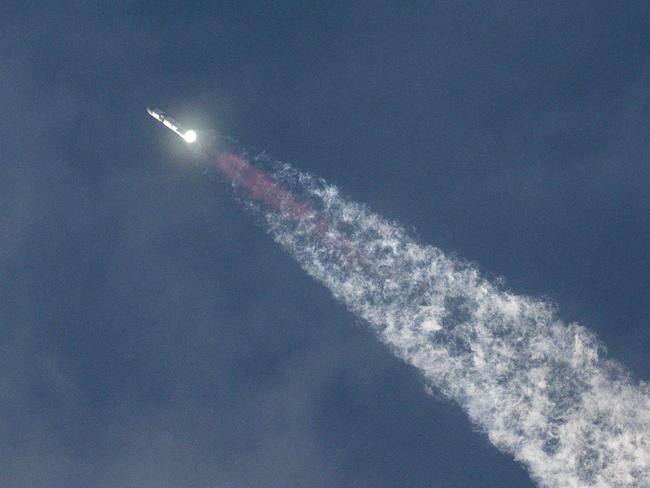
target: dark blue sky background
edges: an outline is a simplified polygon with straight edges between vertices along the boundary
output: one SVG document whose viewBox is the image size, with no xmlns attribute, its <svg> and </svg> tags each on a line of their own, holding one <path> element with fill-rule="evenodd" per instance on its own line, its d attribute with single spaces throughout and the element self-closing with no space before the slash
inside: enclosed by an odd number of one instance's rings
<svg viewBox="0 0 650 488">
<path fill-rule="evenodd" d="M 143 109 L 158 105 L 186 125 L 221 132 L 339 185 L 346 195 L 413 229 L 418 239 L 475 262 L 490 276 L 503 276 L 511 290 L 554 300 L 563 318 L 589 326 L 637 380 L 649 380 L 649 260 L 650 7 L 647 2 L 389 1 L 323 2 L 3 2 L 0 6 L 0 178 L 0 487 L 289 487 L 464 487 L 533 486 L 523 468 L 490 445 L 451 401 L 426 394 L 417 372 L 396 360 L 361 324 L 281 251 L 232 197 L 226 182 L 206 178 L 178 138 L 156 126 Z"/>
</svg>

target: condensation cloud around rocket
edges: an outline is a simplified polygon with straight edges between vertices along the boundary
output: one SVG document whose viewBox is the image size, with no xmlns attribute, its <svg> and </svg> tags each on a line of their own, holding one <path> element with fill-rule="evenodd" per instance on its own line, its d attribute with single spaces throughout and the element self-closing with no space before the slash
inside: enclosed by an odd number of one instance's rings
<svg viewBox="0 0 650 488">
<path fill-rule="evenodd" d="M 492 444 L 524 464 L 538 484 L 545 487 L 650 487 L 650 386 L 633 382 L 621 365 L 605 357 L 604 349 L 592 332 L 580 325 L 563 323 L 553 306 L 540 300 L 514 294 L 486 280 L 475 267 L 447 255 L 435 247 L 418 244 L 400 226 L 370 212 L 365 206 L 343 199 L 337 188 L 277 162 L 274 169 L 266 173 L 234 154 L 216 155 L 218 168 L 239 187 L 251 207 L 260 212 L 272 237 L 298 261 L 305 271 L 329 288 L 334 296 L 368 324 L 394 354 L 420 371 L 429 387 L 458 402 L 476 427 L 486 434 Z"/>
</svg>

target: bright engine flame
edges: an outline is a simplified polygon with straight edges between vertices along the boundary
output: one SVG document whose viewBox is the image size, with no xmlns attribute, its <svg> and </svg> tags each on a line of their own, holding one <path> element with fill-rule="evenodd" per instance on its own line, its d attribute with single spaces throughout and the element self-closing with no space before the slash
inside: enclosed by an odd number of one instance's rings
<svg viewBox="0 0 650 488">
<path fill-rule="evenodd" d="M 193 130 L 187 130 L 183 136 L 183 137 L 187 143 L 192 143 L 196 141 L 197 139 L 197 133 Z"/>
</svg>

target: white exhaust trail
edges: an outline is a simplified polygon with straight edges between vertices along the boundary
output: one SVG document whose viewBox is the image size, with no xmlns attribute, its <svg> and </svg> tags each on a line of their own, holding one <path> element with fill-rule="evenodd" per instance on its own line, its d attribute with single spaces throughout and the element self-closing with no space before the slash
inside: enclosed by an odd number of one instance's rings
<svg viewBox="0 0 650 488">
<path fill-rule="evenodd" d="M 315 232 L 313 219 L 296 217 L 280 208 L 262 210 L 273 238 L 290 252 L 309 274 L 326 285 L 337 299 L 370 324 L 380 339 L 401 359 L 419 369 L 430 386 L 458 402 L 476 426 L 498 447 L 526 465 L 533 479 L 543 487 L 650 487 L 650 389 L 647 383 L 632 383 L 622 366 L 604 357 L 604 350 L 592 332 L 576 324 L 563 324 L 552 306 L 541 301 L 512 294 L 485 280 L 475 268 L 434 248 L 415 243 L 402 228 L 339 196 L 338 189 L 283 165 L 273 176 L 277 182 L 306 200 L 338 237 L 324 240 L 322 227 Z M 342 234 L 346 239 L 345 249 L 354 249 L 359 259 L 350 259 L 338 243 Z"/>
</svg>

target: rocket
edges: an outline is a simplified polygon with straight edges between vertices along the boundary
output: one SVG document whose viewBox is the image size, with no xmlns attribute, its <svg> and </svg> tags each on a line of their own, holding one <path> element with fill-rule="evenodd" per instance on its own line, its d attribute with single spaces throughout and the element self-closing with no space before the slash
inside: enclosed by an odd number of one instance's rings
<svg viewBox="0 0 650 488">
<path fill-rule="evenodd" d="M 183 128 L 176 124 L 174 120 L 164 115 L 164 113 L 159 109 L 153 109 L 147 108 L 147 113 L 160 122 L 165 126 L 178 135 L 187 143 L 192 143 L 196 141 L 197 135 L 195 131 L 190 129 L 186 131 Z"/>
</svg>

